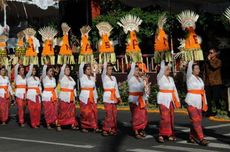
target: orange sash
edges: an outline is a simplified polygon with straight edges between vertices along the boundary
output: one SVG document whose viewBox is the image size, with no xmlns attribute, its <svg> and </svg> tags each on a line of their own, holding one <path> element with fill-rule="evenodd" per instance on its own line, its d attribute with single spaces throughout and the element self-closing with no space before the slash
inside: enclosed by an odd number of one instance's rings
<svg viewBox="0 0 230 152">
<path fill-rule="evenodd" d="M 5 98 L 8 99 L 9 97 L 8 86 L 0 86 L 0 89 L 4 89 L 5 91 Z"/>
<path fill-rule="evenodd" d="M 116 89 L 114 88 L 108 89 L 110 88 L 105 88 L 104 91 L 107 92 L 111 92 L 110 100 L 117 101 L 116 94 Z"/>
<path fill-rule="evenodd" d="M 26 85 L 16 85 L 16 88 L 19 89 L 26 89 L 27 88 Z"/>
<path fill-rule="evenodd" d="M 179 101 L 177 99 L 176 94 L 174 90 L 161 90 L 158 92 L 167 93 L 171 93 L 172 94 L 172 98 L 174 99 L 172 99 L 174 104 L 176 108 L 179 108 L 181 106 Z"/>
<path fill-rule="evenodd" d="M 27 90 L 31 89 L 32 90 L 36 90 L 36 93 L 39 94 L 41 93 L 39 87 L 27 87 Z"/>
<path fill-rule="evenodd" d="M 73 102 L 74 100 L 74 89 L 65 88 L 61 88 L 61 91 L 64 92 L 70 92 L 70 101 Z"/>
<path fill-rule="evenodd" d="M 57 100 L 57 96 L 55 90 L 55 88 L 44 88 L 44 91 L 51 92 L 52 94 L 51 100 L 52 102 L 56 102 Z"/>
<path fill-rule="evenodd" d="M 59 54 L 62 55 L 72 55 L 72 51 L 70 47 L 69 42 L 68 35 L 63 35 L 62 44 L 62 46 L 61 46 Z"/>
<path fill-rule="evenodd" d="M 203 111 L 207 111 L 208 109 L 208 105 L 207 107 L 206 101 L 205 94 L 206 96 L 205 91 L 206 90 L 188 90 L 188 93 L 201 95 L 202 99 L 202 109 Z"/>
<path fill-rule="evenodd" d="M 142 92 L 129 92 L 129 95 L 136 96 L 138 96 L 138 100 L 140 108 L 144 108 L 146 104 L 145 103 L 145 102 L 142 97 L 144 93 Z"/>
<path fill-rule="evenodd" d="M 81 88 L 81 92 L 83 90 L 89 91 L 89 96 L 90 102 L 94 102 L 94 88 Z"/>
</svg>

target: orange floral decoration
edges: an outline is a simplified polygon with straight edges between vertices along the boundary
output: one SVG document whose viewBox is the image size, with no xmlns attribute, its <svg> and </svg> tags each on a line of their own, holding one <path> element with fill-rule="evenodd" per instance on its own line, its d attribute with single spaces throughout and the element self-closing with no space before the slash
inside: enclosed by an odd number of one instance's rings
<svg viewBox="0 0 230 152">
<path fill-rule="evenodd" d="M 24 44 L 23 39 L 19 39 L 17 43 L 18 48 L 19 47 L 23 47 Z"/>
<path fill-rule="evenodd" d="M 99 47 L 100 54 L 101 53 L 110 53 L 114 52 L 114 49 L 111 43 L 110 42 L 109 38 L 107 34 L 104 34 L 102 37 L 101 41 L 102 43 Z"/>
<path fill-rule="evenodd" d="M 50 40 L 46 40 L 44 44 L 42 55 L 43 56 L 45 56 L 54 55 L 54 51 L 52 41 Z"/>
<path fill-rule="evenodd" d="M 191 27 L 187 29 L 188 31 L 188 36 L 185 41 L 185 49 L 200 49 L 201 48 L 199 42 L 198 43 L 198 39 L 197 35 L 192 27 Z"/>
<path fill-rule="evenodd" d="M 0 42 L 0 47 L 6 47 L 6 42 Z"/>
<path fill-rule="evenodd" d="M 72 55 L 72 51 L 70 46 L 69 43 L 68 35 L 65 34 L 63 37 L 62 42 L 63 40 L 62 45 L 60 49 L 60 53 L 58 54 L 63 55 Z"/>
<path fill-rule="evenodd" d="M 169 48 L 168 39 L 166 34 L 164 30 L 162 29 L 164 28 L 160 28 L 155 38 L 155 43 L 154 48 L 155 46 L 155 51 L 160 52 L 171 50 Z"/>
<path fill-rule="evenodd" d="M 140 52 L 141 50 L 139 46 L 137 37 L 135 31 L 131 31 L 130 34 L 130 42 L 128 42 L 128 44 L 126 48 L 126 51 L 129 52 Z"/>
<path fill-rule="evenodd" d="M 35 52 L 33 40 L 30 36 L 30 39 L 29 37 L 27 43 L 28 41 L 28 45 L 26 51 L 26 56 L 28 57 L 32 57 L 37 55 L 36 50 Z"/>
<path fill-rule="evenodd" d="M 82 36 L 82 42 L 81 40 L 82 44 L 81 48 L 80 53 L 84 55 L 89 55 L 93 53 L 93 51 L 91 47 L 87 36 L 85 35 Z"/>
</svg>

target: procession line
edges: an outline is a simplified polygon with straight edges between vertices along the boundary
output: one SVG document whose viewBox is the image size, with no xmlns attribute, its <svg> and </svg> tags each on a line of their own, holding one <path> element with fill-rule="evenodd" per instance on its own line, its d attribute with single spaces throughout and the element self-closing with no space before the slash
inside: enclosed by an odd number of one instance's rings
<svg viewBox="0 0 230 152">
<path fill-rule="evenodd" d="M 5 140 L 15 141 L 24 142 L 36 143 L 43 144 L 54 145 L 63 146 L 70 147 L 81 148 L 90 149 L 95 147 L 96 146 L 88 145 L 78 145 L 65 143 L 51 142 L 47 141 L 35 140 L 28 139 L 18 138 L 6 137 L 0 136 L 0 139 Z"/>
</svg>

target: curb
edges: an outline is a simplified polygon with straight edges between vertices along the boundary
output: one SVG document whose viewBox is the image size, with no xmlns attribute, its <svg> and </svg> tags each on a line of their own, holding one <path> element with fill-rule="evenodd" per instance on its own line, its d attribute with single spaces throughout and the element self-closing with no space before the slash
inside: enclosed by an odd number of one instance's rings
<svg viewBox="0 0 230 152">
<path fill-rule="evenodd" d="M 218 118 L 214 116 L 212 116 L 208 118 L 209 120 L 219 122 L 230 122 L 230 120 L 227 120 L 222 118 Z"/>
</svg>

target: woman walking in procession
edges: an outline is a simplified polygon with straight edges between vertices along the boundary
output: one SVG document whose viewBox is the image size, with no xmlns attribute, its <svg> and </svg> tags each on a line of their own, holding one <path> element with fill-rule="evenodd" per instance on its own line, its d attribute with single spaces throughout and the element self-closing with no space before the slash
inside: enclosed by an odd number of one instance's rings
<svg viewBox="0 0 230 152">
<path fill-rule="evenodd" d="M 147 72 L 148 71 L 144 68 L 143 67 L 145 66 L 139 66 L 134 63 L 131 64 L 131 69 L 128 75 L 128 79 L 129 95 L 129 103 L 132 116 L 132 127 L 134 131 L 135 135 L 135 136 L 137 139 L 141 139 L 145 137 L 144 129 L 146 128 L 148 120 L 147 115 L 147 97 L 145 91 L 145 83 L 148 82 L 148 79 L 146 76 L 147 79 L 143 79 L 141 76 L 142 70 L 143 72 Z"/>
<path fill-rule="evenodd" d="M 111 135 L 116 135 L 117 133 L 117 109 L 116 105 L 119 103 L 121 103 L 121 100 L 120 96 L 117 82 L 116 77 L 112 76 L 112 74 L 113 66 L 110 64 L 104 63 L 102 75 L 102 80 L 104 91 L 103 96 L 103 100 L 106 113 L 106 114 L 103 125 L 103 131 L 102 135 L 106 136 Z"/>
<path fill-rule="evenodd" d="M 58 124 L 62 126 L 65 125 L 71 125 L 71 128 L 75 130 L 76 129 L 78 129 L 78 124 L 76 120 L 76 108 L 75 103 L 76 95 L 76 88 L 75 90 L 76 83 L 72 77 L 70 75 L 71 71 L 69 66 L 65 64 L 61 67 L 61 70 L 59 76 L 59 81 L 61 89 L 59 96 L 58 109 Z"/>
<path fill-rule="evenodd" d="M 51 125 L 53 124 L 56 125 L 58 131 L 62 130 L 61 129 L 60 124 L 59 126 L 57 116 L 58 116 L 58 112 L 57 108 L 58 108 L 57 100 L 56 85 L 56 81 L 53 75 L 54 75 L 53 67 L 49 66 L 48 68 L 47 65 L 44 65 L 43 70 L 42 77 L 42 81 L 44 89 L 42 93 L 42 100 L 44 109 L 44 113 L 46 124 L 48 129 L 51 129 Z"/>
<path fill-rule="evenodd" d="M 98 95 L 96 89 L 96 83 L 95 85 L 96 78 L 96 74 L 94 70 L 94 74 L 92 71 L 91 64 L 84 64 L 84 62 L 80 64 L 79 70 L 79 74 L 81 90 L 79 97 L 80 103 L 80 119 L 82 132 L 88 132 L 90 128 L 91 129 L 92 129 L 96 132 L 100 132 L 100 130 L 98 127 L 97 120 L 98 122 L 98 113 L 96 103 L 97 103 Z"/>
<path fill-rule="evenodd" d="M 161 61 L 161 64 L 160 71 L 157 76 L 157 83 L 159 87 L 159 91 L 157 97 L 157 103 L 159 104 L 160 114 L 160 119 L 159 134 L 158 141 L 162 143 L 164 143 L 164 138 L 167 137 L 169 141 L 175 141 L 176 139 L 174 133 L 174 109 L 180 107 L 180 103 L 177 90 L 173 79 L 174 78 L 170 77 L 171 70 L 169 65 L 167 66 L 166 66 L 164 61 Z"/>
<path fill-rule="evenodd" d="M 40 126 L 41 108 L 41 90 L 42 92 L 40 80 L 38 76 L 37 75 L 38 71 L 37 67 L 32 64 L 31 64 L 29 68 L 29 70 L 26 76 L 27 80 L 27 92 L 26 97 L 28 104 L 28 108 L 30 116 L 31 127 L 33 128 L 37 128 Z"/>
<path fill-rule="evenodd" d="M 5 125 L 8 120 L 9 115 L 10 99 L 10 94 L 13 97 L 13 94 L 10 82 L 8 76 L 6 76 L 6 68 L 5 66 L 1 66 L 0 69 L 0 123 L 1 121 L 2 125 Z M 15 98 L 11 98 L 13 99 Z"/>
<path fill-rule="evenodd" d="M 204 140 L 204 136 L 202 128 L 202 123 L 201 125 L 202 119 L 202 110 L 207 112 L 208 108 L 206 99 L 206 95 L 204 89 L 204 84 L 203 80 L 199 77 L 200 71 L 199 65 L 197 64 L 193 64 L 193 61 L 190 61 L 188 65 L 187 74 L 187 88 L 188 90 L 187 95 L 185 100 L 188 105 L 187 109 L 188 111 L 191 122 L 191 127 L 189 139 L 189 142 L 194 143 L 198 140 L 199 144 L 204 146 L 208 145 L 209 142 L 205 139 Z"/>
</svg>

